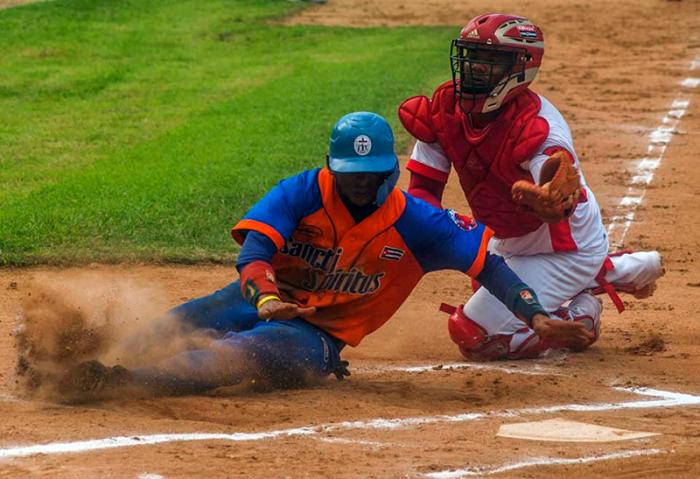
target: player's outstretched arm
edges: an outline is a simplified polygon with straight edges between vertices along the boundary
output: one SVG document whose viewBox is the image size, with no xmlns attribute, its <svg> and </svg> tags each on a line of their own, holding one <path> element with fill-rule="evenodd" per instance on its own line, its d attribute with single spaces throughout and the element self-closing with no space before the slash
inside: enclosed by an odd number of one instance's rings
<svg viewBox="0 0 700 479">
<path fill-rule="evenodd" d="M 526 284 L 517 275 L 500 256 L 488 254 L 482 271 L 476 278 L 484 287 L 506 305 L 511 312 L 531 326 L 541 338 L 570 344 L 572 349 L 585 348 L 594 339 L 594 335 L 585 329 L 583 324 L 566 321 L 550 319 L 547 313 L 539 302 L 534 291 Z"/>
<path fill-rule="evenodd" d="M 543 339 L 562 344 L 566 344 L 570 349 L 577 350 L 584 350 L 595 338 L 593 331 L 588 331 L 582 323 L 569 321 L 554 320 L 545 315 L 537 314 L 531 320 L 532 327 L 539 337 Z"/>
<path fill-rule="evenodd" d="M 486 246 L 491 235 L 488 229 L 481 224 L 453 211 L 437 211 L 415 203 L 417 214 L 413 217 L 414 223 L 406 222 L 412 231 L 430 232 L 419 239 L 424 241 L 412 250 L 426 266 L 425 271 L 436 271 L 442 269 L 454 269 L 465 272 L 476 280 L 500 301 L 515 315 L 538 332 L 544 338 L 570 340 L 574 345 L 592 341 L 593 336 L 583 332 L 580 326 L 572 322 L 548 319 L 548 313 L 539 302 L 535 293 L 508 265 L 502 257 L 487 252 Z"/>
</svg>

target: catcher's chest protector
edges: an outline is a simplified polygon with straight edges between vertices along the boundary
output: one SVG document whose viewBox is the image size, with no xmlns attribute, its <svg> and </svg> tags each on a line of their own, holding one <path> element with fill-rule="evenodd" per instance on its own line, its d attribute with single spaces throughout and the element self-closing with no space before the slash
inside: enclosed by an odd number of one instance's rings
<svg viewBox="0 0 700 479">
<path fill-rule="evenodd" d="M 523 162 L 533 158 L 549 134 L 549 126 L 545 119 L 538 116 L 541 105 L 538 95 L 527 90 L 505 105 L 501 114 L 483 130 L 473 130 L 457 104 L 451 82 L 447 82 L 436 89 L 431 102 L 425 97 L 412 97 L 399 108 L 402 122 L 409 132 L 423 141 L 438 142 L 451 162 L 459 177 L 460 183 L 475 218 L 493 229 L 498 238 L 520 237 L 542 226 L 542 221 L 534 215 L 518 211 L 511 197 L 511 186 L 518 180 L 534 181 L 530 173 L 519 166 Z"/>
</svg>

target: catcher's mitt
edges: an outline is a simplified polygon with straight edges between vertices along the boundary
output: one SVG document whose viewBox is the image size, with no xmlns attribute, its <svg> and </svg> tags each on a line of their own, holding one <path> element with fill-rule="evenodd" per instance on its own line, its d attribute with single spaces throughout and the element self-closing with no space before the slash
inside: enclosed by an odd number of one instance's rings
<svg viewBox="0 0 700 479">
<path fill-rule="evenodd" d="M 560 150 L 551 155 L 545 162 L 542 168 L 540 176 L 540 186 L 525 180 L 516 181 L 511 188 L 512 199 L 522 211 L 533 213 L 545 222 L 555 223 L 569 216 L 573 211 L 578 201 L 580 193 L 580 178 L 577 170 L 570 160 L 569 154 L 565 150 Z"/>
</svg>

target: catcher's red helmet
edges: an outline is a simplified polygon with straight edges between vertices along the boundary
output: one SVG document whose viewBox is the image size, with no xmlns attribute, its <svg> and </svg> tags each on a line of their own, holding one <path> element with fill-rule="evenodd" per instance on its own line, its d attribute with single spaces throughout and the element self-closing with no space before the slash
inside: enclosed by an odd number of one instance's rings
<svg viewBox="0 0 700 479">
<path fill-rule="evenodd" d="M 492 13 L 478 16 L 470 21 L 461 31 L 459 37 L 452 42 L 451 57 L 453 80 L 456 95 L 460 96 L 462 109 L 467 112 L 484 113 L 495 110 L 526 88 L 533 81 L 541 63 L 544 52 L 544 41 L 542 31 L 527 19 L 518 16 Z"/>
</svg>

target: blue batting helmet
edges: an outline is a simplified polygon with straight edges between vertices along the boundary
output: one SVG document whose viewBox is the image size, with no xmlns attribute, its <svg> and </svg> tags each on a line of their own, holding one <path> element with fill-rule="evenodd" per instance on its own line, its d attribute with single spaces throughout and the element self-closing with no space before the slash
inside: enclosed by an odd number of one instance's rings
<svg viewBox="0 0 700 479">
<path fill-rule="evenodd" d="M 391 190 L 395 187 L 399 174 L 399 162 L 394 150 L 394 137 L 390 126 L 384 118 L 377 114 L 369 112 L 356 112 L 345 115 L 338 120 L 331 133 L 328 158 L 328 168 L 335 173 L 386 173 L 387 177 L 378 190 L 376 201 L 377 206 L 383 204 Z"/>
</svg>

